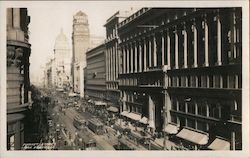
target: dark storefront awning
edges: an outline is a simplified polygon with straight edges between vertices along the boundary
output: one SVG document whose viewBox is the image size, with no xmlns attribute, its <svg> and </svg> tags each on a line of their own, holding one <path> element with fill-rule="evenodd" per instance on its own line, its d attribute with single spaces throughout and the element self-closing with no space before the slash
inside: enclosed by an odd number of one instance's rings
<svg viewBox="0 0 250 158">
<path fill-rule="evenodd" d="M 119 111 L 117 107 L 111 106 L 110 107 L 106 109 L 109 111 L 114 112 L 118 112 Z"/>
<path fill-rule="evenodd" d="M 180 138 L 184 139 L 196 144 L 203 145 L 207 144 L 208 142 L 208 136 L 205 134 L 200 133 L 189 129 L 183 128 L 176 136 Z"/>
<path fill-rule="evenodd" d="M 208 147 L 209 149 L 216 150 L 230 150 L 230 143 L 228 141 L 218 138 L 216 138 Z"/>
<path fill-rule="evenodd" d="M 177 126 L 172 124 L 169 124 L 165 127 L 164 132 L 171 134 L 176 134 L 178 131 L 178 127 Z"/>
</svg>

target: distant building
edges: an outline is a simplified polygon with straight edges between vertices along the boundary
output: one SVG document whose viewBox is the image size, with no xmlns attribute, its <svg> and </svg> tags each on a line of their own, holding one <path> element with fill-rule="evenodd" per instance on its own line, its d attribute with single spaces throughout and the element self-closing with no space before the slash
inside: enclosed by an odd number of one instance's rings
<svg viewBox="0 0 250 158">
<path fill-rule="evenodd" d="M 7 65 L 7 127 L 7 150 L 20 150 L 24 141 L 24 133 L 26 126 L 24 123 L 25 113 L 27 109 L 30 104 L 29 91 L 30 86 L 29 69 L 30 62 L 29 61 L 29 57 L 31 52 L 29 40 L 29 32 L 28 25 L 30 22 L 30 16 L 28 16 L 26 8 L 8 8 L 7 11 Z"/>
<path fill-rule="evenodd" d="M 109 105 L 119 109 L 120 92 L 118 89 L 118 85 L 119 81 L 118 78 L 119 68 L 121 68 L 121 64 L 120 60 L 121 60 L 118 47 L 118 24 L 134 12 L 135 11 L 132 10 L 128 11 L 119 11 L 117 12 L 107 20 L 105 25 L 106 29 L 106 38 L 105 42 L 106 50 L 105 58 L 106 62 L 106 83 L 107 95 L 106 99 Z"/>
<path fill-rule="evenodd" d="M 64 33 L 63 32 L 62 28 L 60 33 L 56 38 L 54 48 L 54 58 L 56 73 L 56 78 L 55 76 L 56 82 L 55 87 L 58 88 L 63 89 L 61 88 L 66 88 L 70 87 L 71 83 L 71 54 L 68 40 Z"/>
<path fill-rule="evenodd" d="M 104 44 L 102 44 L 90 50 L 86 53 L 87 57 L 87 61 L 86 74 L 87 72 L 85 90 L 87 95 L 95 100 L 100 101 L 104 101 L 106 97 L 106 80 L 105 76 L 106 71 L 105 62 L 105 52 L 106 48 Z"/>
<path fill-rule="evenodd" d="M 73 19 L 73 23 L 72 42 L 73 53 L 72 64 L 72 69 L 71 71 L 73 79 L 72 78 L 73 84 L 73 90 L 75 93 L 79 93 L 83 98 L 84 94 L 84 75 L 83 71 L 86 66 L 86 52 L 90 45 L 90 40 L 89 29 L 88 18 L 86 14 L 81 11 L 79 11 L 74 15 Z"/>
<path fill-rule="evenodd" d="M 235 150 L 242 149 L 242 102 L 241 98 L 242 88 L 242 12 L 241 8 L 211 8 L 207 9 L 199 8 L 187 9 L 143 8 L 138 11 L 119 24 L 118 29 L 118 33 L 120 41 L 121 59 L 122 70 L 119 74 L 120 87 L 123 104 L 121 114 L 135 121 L 141 122 L 144 116 L 152 132 L 157 131 L 163 131 L 169 136 L 176 138 L 176 142 L 189 149 Z M 114 71 L 112 66 L 110 71 Z"/>
<path fill-rule="evenodd" d="M 44 73 L 44 87 L 47 88 L 51 88 L 55 87 L 56 81 L 56 72 L 55 63 L 55 59 L 53 58 L 51 59 L 49 59 L 46 64 L 45 66 Z"/>
</svg>

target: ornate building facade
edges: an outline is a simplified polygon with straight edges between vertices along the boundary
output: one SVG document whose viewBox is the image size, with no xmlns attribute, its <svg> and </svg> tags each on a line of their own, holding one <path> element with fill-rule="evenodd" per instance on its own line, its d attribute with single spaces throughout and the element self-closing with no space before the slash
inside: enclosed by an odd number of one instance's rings
<svg viewBox="0 0 250 158">
<path fill-rule="evenodd" d="M 73 90 L 75 93 L 79 93 L 83 98 L 84 94 L 84 69 L 86 66 L 86 54 L 88 47 L 89 49 L 90 41 L 89 28 L 88 19 L 87 15 L 81 11 L 80 11 L 74 15 L 73 20 L 73 24 L 72 43 L 73 51 L 72 66 L 73 86 Z"/>
<path fill-rule="evenodd" d="M 121 95 L 123 103 L 122 110 L 126 112 L 127 117 L 130 113 L 139 117 L 129 117 L 140 122 L 140 118 L 147 117 L 148 126 L 154 131 L 163 131 L 169 136 L 173 136 L 178 139 L 180 144 L 187 148 L 192 149 L 233 150 L 242 149 L 242 104 L 241 100 L 242 76 L 242 12 L 241 8 L 180 9 L 150 8 L 143 8 L 119 24 L 118 29 L 118 34 L 120 39 L 121 61 L 122 70 L 119 75 Z"/>
<path fill-rule="evenodd" d="M 25 113 L 27 109 L 30 104 L 30 99 L 28 94 L 30 84 L 29 71 L 29 64 L 30 66 L 29 57 L 31 52 L 29 40 L 29 32 L 28 25 L 30 22 L 30 16 L 28 16 L 26 8 L 8 8 L 7 11 L 7 150 L 19 150 L 24 142 L 24 137 L 25 125 L 24 123 Z"/>
<path fill-rule="evenodd" d="M 118 47 L 118 24 L 130 15 L 132 14 L 132 10 L 130 11 L 119 11 L 117 12 L 107 20 L 105 25 L 106 29 L 106 42 L 105 40 L 106 50 L 107 50 L 105 55 L 106 59 L 106 84 L 107 94 L 106 99 L 109 105 L 110 105 L 118 109 L 121 107 L 119 107 L 120 101 L 119 103 L 120 97 L 120 92 L 118 88 L 119 81 L 118 78 L 119 71 L 121 71 L 120 67 L 120 62 L 121 58 L 118 52 L 119 52 Z"/>
<path fill-rule="evenodd" d="M 60 34 L 56 37 L 54 48 L 54 53 L 55 71 L 55 87 L 60 89 L 70 87 L 71 83 L 71 54 L 68 40 L 62 29 L 61 30 Z M 53 62 L 52 64 L 52 70 L 53 68 Z"/>
</svg>

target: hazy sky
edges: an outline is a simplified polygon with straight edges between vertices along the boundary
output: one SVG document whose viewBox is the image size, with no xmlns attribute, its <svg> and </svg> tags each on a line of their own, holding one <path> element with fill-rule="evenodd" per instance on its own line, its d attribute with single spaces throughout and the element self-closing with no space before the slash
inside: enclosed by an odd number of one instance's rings
<svg viewBox="0 0 250 158">
<path fill-rule="evenodd" d="M 126 10 L 131 9 L 131 6 L 138 9 L 143 5 L 137 4 L 133 4 L 134 2 L 125 3 L 117 2 L 102 2 L 64 2 L 58 3 L 58 2 L 47 4 L 41 4 L 37 5 L 35 2 L 31 7 L 28 7 L 28 13 L 31 17 L 31 21 L 29 26 L 30 34 L 30 42 L 32 46 L 32 52 L 30 58 L 30 66 L 31 80 L 33 75 L 39 73 L 40 66 L 44 66 L 49 56 L 53 56 L 53 50 L 56 36 L 59 34 L 61 28 L 62 28 L 69 41 L 71 48 L 72 46 L 71 36 L 72 32 L 72 25 L 73 15 L 77 13 L 80 10 L 87 14 L 89 23 L 90 34 L 105 37 L 105 27 L 103 26 L 108 18 L 112 16 L 113 14 L 119 10 Z"/>
<path fill-rule="evenodd" d="M 54 2 L 46 1 L 29 1 L 15 2 L 0 2 L 1 5 L 0 8 L 9 7 L 21 7 L 28 8 L 28 13 L 31 17 L 31 21 L 29 25 L 31 49 L 30 64 L 30 76 L 38 75 L 40 66 L 44 66 L 48 57 L 53 55 L 53 50 L 56 36 L 60 33 L 60 29 L 63 28 L 64 32 L 68 38 L 70 46 L 72 47 L 71 35 L 72 31 L 72 25 L 73 15 L 77 13 L 80 10 L 87 14 L 89 23 L 90 34 L 100 36 L 105 36 L 105 29 L 103 26 L 108 18 L 112 16 L 116 12 L 119 10 L 130 10 L 131 8 L 138 9 L 144 7 L 193 7 L 198 6 L 207 7 L 211 6 L 212 7 L 216 6 L 216 7 L 228 5 L 233 5 L 233 3 L 218 2 L 214 3 L 208 2 L 193 2 L 193 3 L 182 1 L 72 1 L 74 2 L 66 1 L 52 1 Z"/>
</svg>

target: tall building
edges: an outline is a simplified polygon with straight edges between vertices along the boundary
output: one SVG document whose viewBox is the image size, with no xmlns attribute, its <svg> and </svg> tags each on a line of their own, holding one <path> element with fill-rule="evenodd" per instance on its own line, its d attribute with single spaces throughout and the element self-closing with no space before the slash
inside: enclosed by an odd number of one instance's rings
<svg viewBox="0 0 250 158">
<path fill-rule="evenodd" d="M 71 54 L 68 40 L 62 29 L 61 30 L 60 34 L 56 37 L 54 48 L 54 56 L 56 72 L 56 82 L 55 87 L 58 88 L 66 88 L 70 87 L 71 83 Z"/>
<path fill-rule="evenodd" d="M 106 80 L 105 75 L 106 77 L 105 57 L 105 53 L 106 49 L 104 44 L 102 44 L 90 50 L 86 53 L 87 60 L 87 64 L 86 71 L 87 72 L 85 89 L 86 95 L 87 95 L 95 100 L 100 101 L 104 101 L 106 97 Z"/>
<path fill-rule="evenodd" d="M 29 32 L 28 25 L 30 22 L 30 16 L 28 16 L 26 8 L 7 8 L 7 70 L 7 150 L 19 150 L 24 142 L 24 135 L 25 127 L 24 123 L 25 113 L 27 109 L 30 104 L 30 99 L 28 94 L 30 84 L 29 73 L 29 57 L 31 52 L 29 40 Z"/>
<path fill-rule="evenodd" d="M 89 28 L 88 19 L 87 15 L 81 11 L 80 11 L 76 13 L 73 18 L 73 26 L 72 41 L 73 53 L 72 66 L 73 86 L 73 91 L 77 93 L 80 93 L 81 96 L 83 96 L 84 88 L 84 83 L 83 85 L 84 79 L 84 75 L 83 70 L 86 66 L 86 54 L 88 47 L 89 49 L 90 41 Z"/>
<path fill-rule="evenodd" d="M 242 8 L 211 8 L 207 9 L 199 8 L 187 9 L 143 8 L 135 13 L 119 24 L 118 29 L 118 34 L 120 39 L 121 59 L 122 70 L 119 74 L 121 95 L 123 103 L 121 114 L 140 123 L 142 117 L 147 117 L 148 127 L 153 131 L 163 131 L 169 136 L 176 138 L 180 144 L 189 149 L 235 150 L 236 149 L 242 149 L 242 102 L 241 98 L 242 88 Z"/>
<path fill-rule="evenodd" d="M 118 28 L 118 24 L 134 12 L 131 10 L 129 11 L 119 11 L 117 12 L 107 20 L 105 25 L 106 29 L 106 39 L 105 43 L 106 47 L 107 50 L 105 55 L 106 59 L 106 84 L 107 94 L 106 99 L 109 105 L 119 109 L 120 92 L 118 89 L 118 82 L 119 84 L 118 76 L 120 65 L 120 56 L 118 48 L 118 34 L 117 30 Z"/>
</svg>

